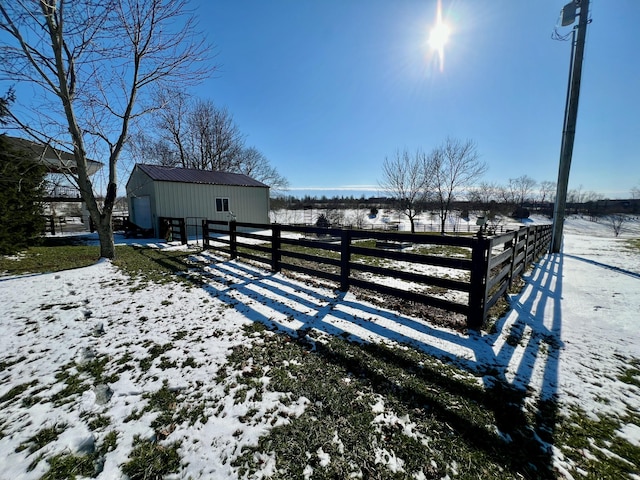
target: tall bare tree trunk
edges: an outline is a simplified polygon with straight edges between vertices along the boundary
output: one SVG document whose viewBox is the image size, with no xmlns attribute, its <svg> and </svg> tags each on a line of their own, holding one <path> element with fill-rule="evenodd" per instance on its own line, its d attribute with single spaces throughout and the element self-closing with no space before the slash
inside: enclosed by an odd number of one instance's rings
<svg viewBox="0 0 640 480">
<path fill-rule="evenodd" d="M 27 100 L 27 121 L 11 116 L 23 131 L 43 145 L 62 146 L 73 152 L 76 165 L 70 166 L 68 174 L 74 178 L 98 233 L 101 246 L 101 258 L 115 258 L 112 219 L 117 187 L 117 162 L 124 145 L 129 140 L 129 122 L 154 112 L 161 106 L 153 101 L 152 86 L 164 86 L 171 84 L 176 90 L 195 83 L 207 76 L 214 67 L 208 64 L 208 48 L 201 34 L 195 30 L 196 17 L 188 11 L 186 1 L 160 0 L 117 0 L 106 2 L 97 0 L 0 1 L 0 31 L 3 35 L 0 51 L 0 73 L 14 81 L 28 83 L 39 93 L 31 105 Z M 96 156 L 109 152 L 107 193 L 103 205 L 99 204 L 89 176 L 87 147 Z M 140 95 L 147 98 L 143 101 L 137 101 Z"/>
</svg>

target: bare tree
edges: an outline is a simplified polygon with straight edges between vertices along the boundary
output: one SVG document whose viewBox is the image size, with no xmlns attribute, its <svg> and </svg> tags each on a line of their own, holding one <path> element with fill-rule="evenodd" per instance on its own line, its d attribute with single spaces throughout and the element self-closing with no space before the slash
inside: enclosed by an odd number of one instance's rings
<svg viewBox="0 0 640 480">
<path fill-rule="evenodd" d="M 421 212 L 422 206 L 427 197 L 431 169 L 428 164 L 428 160 L 425 154 L 419 150 L 412 156 L 406 149 L 401 152 L 397 151 L 393 159 L 385 158 L 383 165 L 382 179 L 379 183 L 382 190 L 386 192 L 395 199 L 399 211 L 409 219 L 412 233 L 415 233 L 415 219 Z"/>
<path fill-rule="evenodd" d="M 500 188 L 497 184 L 489 182 L 480 182 L 479 184 L 468 192 L 468 199 L 477 209 L 487 210 L 490 203 L 496 201 L 499 197 L 499 192 Z"/>
<path fill-rule="evenodd" d="M 585 202 L 589 192 L 583 190 L 583 185 L 580 185 L 576 188 L 572 189 L 568 191 L 567 196 L 567 202 L 575 204 L 581 204 Z"/>
<path fill-rule="evenodd" d="M 283 193 L 289 186 L 288 180 L 278 172 L 276 168 L 272 166 L 266 157 L 254 147 L 242 148 L 237 169 L 239 173 L 242 173 L 270 186 L 271 191 L 276 194 Z"/>
<path fill-rule="evenodd" d="M 33 139 L 42 143 L 66 148 L 74 153 L 76 166 L 72 174 L 97 229 L 100 241 L 100 256 L 108 258 L 116 257 L 111 220 L 117 189 L 117 163 L 129 134 L 130 124 L 157 107 L 150 100 L 151 87 L 166 84 L 187 86 L 204 78 L 211 71 L 206 62 L 208 48 L 195 28 L 194 17 L 186 11 L 186 1 L 152 0 L 41 0 L 37 2 L 17 1 L 0 3 L 0 30 L 3 34 L 3 43 L 0 47 L 0 72 L 6 79 L 29 83 L 37 93 L 29 106 L 33 114 L 28 118 L 12 118 L 22 130 Z M 101 157 L 103 151 L 108 153 L 108 180 L 104 201 L 100 204 L 88 174 L 87 159 Z"/>
<path fill-rule="evenodd" d="M 597 202 L 604 199 L 603 195 L 593 191 L 586 191 L 583 196 L 583 202 L 588 203 L 593 202 Z"/>
<path fill-rule="evenodd" d="M 223 171 L 232 171 L 237 169 L 240 155 L 243 148 L 244 138 L 229 112 L 226 108 L 218 108 L 211 100 L 197 100 L 188 117 L 189 129 L 186 136 L 190 142 L 190 167 L 208 170 Z"/>
<path fill-rule="evenodd" d="M 636 186 L 631 188 L 631 192 L 632 199 L 640 199 L 640 186 Z"/>
<path fill-rule="evenodd" d="M 148 163 L 156 163 L 163 166 L 173 167 L 179 164 L 179 159 L 177 154 L 172 145 L 164 139 L 154 139 L 146 134 L 141 130 L 131 135 L 126 145 L 126 148 L 131 158 L 137 162 Z"/>
<path fill-rule="evenodd" d="M 190 98 L 184 91 L 172 89 L 166 89 L 162 90 L 158 90 L 155 98 L 157 103 L 162 106 L 158 110 L 156 115 L 151 123 L 153 129 L 157 129 L 161 131 L 160 139 L 155 141 L 165 143 L 174 151 L 171 156 L 172 163 L 167 164 L 163 162 L 163 157 L 158 157 L 159 163 L 166 166 L 176 166 L 180 165 L 184 167 L 188 166 L 189 160 L 189 156 L 187 148 L 185 144 L 186 125 L 190 107 Z M 146 134 L 140 134 L 145 137 L 150 138 L 152 137 Z"/>
<path fill-rule="evenodd" d="M 625 216 L 621 214 L 612 214 L 607 217 L 607 221 L 613 232 L 616 237 L 621 233 L 622 227 L 626 220 Z"/>
<path fill-rule="evenodd" d="M 159 103 L 163 105 L 147 129 L 147 133 L 136 135 L 135 141 L 137 145 L 134 149 L 140 157 L 152 163 L 189 168 L 243 173 L 270 186 L 275 193 L 285 191 L 288 187 L 288 182 L 256 147 L 245 147 L 244 136 L 226 108 L 220 108 L 209 100 L 193 100 L 182 91 L 164 90 L 158 94 Z M 146 153 L 139 155 L 142 147 L 146 148 Z"/>
<path fill-rule="evenodd" d="M 513 179 L 509 179 L 508 185 L 513 201 L 518 207 L 523 208 L 524 204 L 525 203 L 531 200 L 532 194 L 537 184 L 536 180 L 526 175 L 521 176 Z"/>
<path fill-rule="evenodd" d="M 547 202 L 554 202 L 555 198 L 555 193 L 557 188 L 555 182 L 551 181 L 542 181 L 539 185 L 539 193 L 538 198 L 539 202 L 543 204 Z"/>
<path fill-rule="evenodd" d="M 456 195 L 463 189 L 467 189 L 487 171 L 487 165 L 479 159 L 475 143 L 471 140 L 461 141 L 457 139 L 447 138 L 441 146 L 432 151 L 429 157 L 429 172 L 432 176 L 435 199 L 438 205 L 441 228 L 441 233 L 445 234 L 445 224 Z"/>
</svg>

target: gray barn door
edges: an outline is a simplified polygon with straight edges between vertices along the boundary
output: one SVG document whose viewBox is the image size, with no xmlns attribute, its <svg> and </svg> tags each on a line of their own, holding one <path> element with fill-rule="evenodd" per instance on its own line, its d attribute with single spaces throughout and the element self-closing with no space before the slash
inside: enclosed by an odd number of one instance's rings
<svg viewBox="0 0 640 480">
<path fill-rule="evenodd" d="M 139 197 L 133 197 L 133 205 L 132 203 L 134 214 L 134 223 L 140 227 L 147 229 L 152 228 L 151 215 L 150 196 L 141 196 Z"/>
</svg>

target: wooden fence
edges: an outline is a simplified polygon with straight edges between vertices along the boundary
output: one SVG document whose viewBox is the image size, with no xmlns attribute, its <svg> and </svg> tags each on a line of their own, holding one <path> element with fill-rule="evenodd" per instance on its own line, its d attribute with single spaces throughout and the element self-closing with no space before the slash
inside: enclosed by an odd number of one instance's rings
<svg viewBox="0 0 640 480">
<path fill-rule="evenodd" d="M 159 218 L 160 232 L 160 236 L 168 241 L 180 241 L 182 245 L 188 244 L 187 243 L 186 223 L 184 218 L 161 217 Z"/>
<path fill-rule="evenodd" d="M 482 328 L 489 310 L 510 287 L 516 277 L 548 249 L 551 237 L 551 225 L 525 227 L 519 230 L 493 237 L 473 236 L 449 236 L 323 228 L 274 224 L 258 224 L 204 220 L 202 224 L 204 248 L 228 254 L 231 259 L 241 258 L 265 264 L 273 271 L 287 270 L 325 279 L 336 283 L 343 292 L 356 287 L 435 307 L 466 316 L 468 328 L 478 330 Z"/>
</svg>

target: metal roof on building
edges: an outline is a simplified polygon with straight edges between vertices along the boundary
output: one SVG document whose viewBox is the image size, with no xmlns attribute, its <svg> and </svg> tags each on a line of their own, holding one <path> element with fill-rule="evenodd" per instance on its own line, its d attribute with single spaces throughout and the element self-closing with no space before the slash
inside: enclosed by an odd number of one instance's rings
<svg viewBox="0 0 640 480">
<path fill-rule="evenodd" d="M 215 171 L 211 171 L 194 169 L 177 167 L 170 167 L 146 164 L 135 164 L 139 169 L 150 177 L 153 181 L 159 181 L 189 183 L 218 185 L 244 186 L 269 188 L 268 186 L 243 174 Z"/>
</svg>

